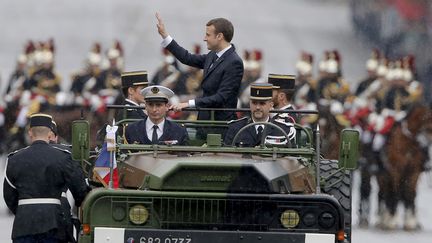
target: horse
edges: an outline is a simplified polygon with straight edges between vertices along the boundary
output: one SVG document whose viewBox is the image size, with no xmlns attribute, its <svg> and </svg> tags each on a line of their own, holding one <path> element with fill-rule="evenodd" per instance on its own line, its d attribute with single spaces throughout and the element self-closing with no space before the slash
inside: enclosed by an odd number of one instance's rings
<svg viewBox="0 0 432 243">
<path fill-rule="evenodd" d="M 51 115 L 57 124 L 58 130 L 58 135 L 61 142 L 67 143 L 71 143 L 72 137 L 72 122 L 76 120 L 84 119 L 88 121 L 90 126 L 90 148 L 93 148 L 97 146 L 101 145 L 101 141 L 97 141 L 97 133 L 105 124 L 110 122 L 109 115 L 111 114 L 107 111 L 99 112 L 90 110 L 89 108 L 84 108 L 77 106 L 73 106 L 69 107 L 62 107 L 52 108 L 43 112 Z"/>
<path fill-rule="evenodd" d="M 432 112 L 428 106 L 420 103 L 416 103 L 411 105 L 406 116 L 402 121 L 395 123 L 388 136 L 383 152 L 384 173 L 379 174 L 377 179 L 379 186 L 382 191 L 385 204 L 385 209 L 381 217 L 381 227 L 384 229 L 396 229 L 398 225 L 396 214 L 398 203 L 402 202 L 405 210 L 403 228 L 408 231 L 420 229 L 420 225 L 417 218 L 415 204 L 416 192 L 418 179 L 422 171 L 423 163 L 428 159 L 418 140 L 418 136 L 421 135 L 427 137 L 429 144 L 432 140 Z"/>
<path fill-rule="evenodd" d="M 339 149 L 338 151 L 340 140 L 340 136 L 341 132 L 346 126 L 341 124 L 341 120 L 331 113 L 327 107 L 319 107 L 320 113 L 319 123 L 320 127 L 320 134 L 323 139 L 321 143 L 321 154 L 327 159 L 338 159 L 339 155 Z"/>
</svg>

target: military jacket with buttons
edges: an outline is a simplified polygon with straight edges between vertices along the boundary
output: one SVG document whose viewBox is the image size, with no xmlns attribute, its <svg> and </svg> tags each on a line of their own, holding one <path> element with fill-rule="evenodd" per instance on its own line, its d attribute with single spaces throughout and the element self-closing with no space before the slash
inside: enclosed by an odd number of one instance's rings
<svg viewBox="0 0 432 243">
<path fill-rule="evenodd" d="M 286 123 L 296 123 L 300 121 L 300 117 L 298 113 L 291 113 L 288 111 L 293 110 L 294 110 L 294 107 L 291 105 L 287 106 L 289 107 L 283 109 L 283 110 L 287 110 L 286 114 L 285 112 L 280 113 L 276 113 L 273 117 L 274 120 L 282 120 Z"/>
<path fill-rule="evenodd" d="M 147 116 L 144 111 L 143 109 L 125 109 L 124 111 L 125 113 L 123 118 L 121 119 L 143 119 L 147 118 Z M 128 106 L 136 106 L 136 105 L 132 103 L 127 100 L 125 100 L 125 105 Z"/>
<path fill-rule="evenodd" d="M 255 126 L 251 126 L 240 133 L 234 142 L 234 146 L 253 147 L 257 146 L 261 144 L 261 140 L 263 137 L 259 135 Z M 240 130 L 242 128 L 249 124 L 253 123 L 252 118 L 241 118 L 243 119 L 236 120 L 229 122 L 228 131 L 227 129 L 226 135 L 224 139 L 224 143 L 226 146 L 230 146 L 233 144 L 233 140 L 235 136 Z M 267 127 L 264 133 L 264 138 L 268 136 L 281 136 L 282 134 L 278 129 L 272 126 L 267 126 Z M 280 127 L 288 134 L 293 126 L 288 126 L 280 122 L 278 122 L 271 118 L 270 122 Z"/>
<path fill-rule="evenodd" d="M 62 191 L 65 187 L 70 189 L 76 201 L 76 205 L 79 206 L 83 200 L 87 192 L 87 186 L 84 179 L 81 174 L 76 173 L 76 162 L 72 161 L 69 151 L 53 147 L 44 141 L 39 140 L 34 142 L 29 146 L 16 152 L 12 153 L 8 156 L 6 167 L 3 191 L 4 199 L 8 207 L 15 215 L 12 232 L 12 239 L 22 236 L 40 234 L 60 227 L 63 214 L 60 204 L 50 203 L 35 203 L 19 205 L 19 200 L 26 199 L 60 199 Z"/>
</svg>

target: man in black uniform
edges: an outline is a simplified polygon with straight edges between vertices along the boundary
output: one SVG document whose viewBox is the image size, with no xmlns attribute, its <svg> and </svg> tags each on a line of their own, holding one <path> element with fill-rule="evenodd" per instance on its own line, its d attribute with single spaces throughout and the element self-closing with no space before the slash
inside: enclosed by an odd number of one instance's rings
<svg viewBox="0 0 432 243">
<path fill-rule="evenodd" d="M 52 130 L 52 120 L 51 116 L 44 114 L 35 114 L 30 117 L 30 125 L 29 134 L 32 144 L 25 148 L 8 155 L 6 166 L 4 186 L 3 191 L 4 199 L 9 209 L 15 214 L 15 218 L 12 231 L 12 236 L 13 242 L 61 242 L 62 240 L 58 232 L 62 225 L 64 215 L 60 203 L 60 199 L 63 188 L 68 187 L 73 194 L 77 207 L 81 204 L 87 192 L 87 186 L 82 175 L 76 172 L 74 163 L 69 152 L 49 145 L 49 142 L 53 135 Z"/>
<path fill-rule="evenodd" d="M 168 100 L 175 94 L 169 89 L 159 85 L 153 85 L 142 90 L 145 100 L 148 117 L 140 121 L 128 125 L 126 129 L 125 136 L 128 143 L 153 144 L 173 144 L 184 145 L 187 143 L 188 137 L 187 132 L 185 128 L 165 118 L 169 108 Z"/>
<path fill-rule="evenodd" d="M 274 115 L 274 119 L 278 119 L 282 120 L 286 122 L 294 123 L 299 120 L 297 114 L 290 114 L 289 111 L 292 110 L 296 110 L 292 104 L 292 97 L 294 96 L 295 84 L 295 76 L 293 75 L 269 74 L 268 79 L 268 83 L 273 84 L 273 101 L 275 110 L 287 110 L 287 113 L 277 113 Z"/>
<path fill-rule="evenodd" d="M 261 144 L 264 131 L 264 125 L 259 124 L 250 127 L 243 132 L 239 134 L 238 138 L 234 142 L 233 140 L 235 135 L 245 126 L 251 123 L 266 122 L 270 122 L 282 128 L 289 136 L 290 140 L 295 138 L 296 131 L 292 123 L 287 123 L 272 119 L 270 117 L 269 113 L 273 106 L 272 97 L 272 93 L 273 85 L 266 83 L 253 83 L 250 88 L 251 92 L 250 103 L 251 117 L 249 118 L 245 117 L 241 119 L 229 122 L 228 130 L 224 139 L 224 144 L 229 146 L 233 144 L 248 147 L 253 147 Z M 264 138 L 268 136 L 280 136 L 283 134 L 278 129 L 272 126 L 267 126 Z"/>
<path fill-rule="evenodd" d="M 141 92 L 144 88 L 148 86 L 148 76 L 147 71 L 135 71 L 131 72 L 124 72 L 121 74 L 122 86 L 122 91 L 125 98 L 124 103 L 127 106 L 139 106 L 144 104 L 144 97 Z M 143 109 L 126 109 L 121 112 L 121 116 L 117 116 L 118 120 L 125 119 L 143 119 L 147 117 Z"/>
<path fill-rule="evenodd" d="M 63 220 L 61 226 L 58 231 L 59 240 L 60 238 L 66 242 L 77 242 L 81 223 L 78 217 L 78 209 L 75 204 L 75 199 L 68 188 L 64 187 L 62 193 L 60 200 L 63 211 Z M 53 119 L 51 129 L 54 135 L 50 139 L 50 144 L 55 147 L 61 150 L 65 150 L 70 153 L 71 149 L 71 145 L 63 144 L 58 143 L 58 139 L 57 124 Z M 76 162 L 74 167 L 72 167 L 75 171 L 73 172 L 82 176 L 79 177 L 85 178 L 84 172 L 81 167 L 77 161 Z M 90 188 L 87 182 L 86 183 L 89 192 Z"/>
</svg>

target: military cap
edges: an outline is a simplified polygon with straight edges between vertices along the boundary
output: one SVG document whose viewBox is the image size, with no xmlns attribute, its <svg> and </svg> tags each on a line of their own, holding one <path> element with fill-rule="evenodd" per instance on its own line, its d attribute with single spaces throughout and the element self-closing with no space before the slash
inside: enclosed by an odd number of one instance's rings
<svg viewBox="0 0 432 243">
<path fill-rule="evenodd" d="M 295 76 L 293 75 L 272 74 L 269 74 L 268 79 L 268 83 L 272 84 L 274 89 L 294 89 L 295 85 Z"/>
<path fill-rule="evenodd" d="M 52 125 L 51 129 L 53 133 L 57 136 L 58 133 L 57 126 L 56 122 L 53 120 L 52 121 Z"/>
<path fill-rule="evenodd" d="M 272 98 L 272 91 L 273 87 L 271 84 L 267 83 L 254 83 L 251 85 L 250 92 L 250 99 L 255 100 L 271 100 Z"/>
<path fill-rule="evenodd" d="M 52 129 L 52 116 L 51 116 L 47 114 L 39 113 L 37 113 L 30 116 L 30 127 L 40 126 L 44 126 L 49 128 Z"/>
<path fill-rule="evenodd" d="M 130 72 L 124 72 L 121 74 L 122 86 L 123 88 L 141 85 L 148 85 L 148 78 L 147 71 L 132 71 Z"/>
<path fill-rule="evenodd" d="M 141 91 L 141 93 L 146 101 L 160 101 L 167 102 L 174 94 L 174 92 L 170 89 L 166 87 L 159 85 L 153 85 L 145 88 Z"/>
</svg>

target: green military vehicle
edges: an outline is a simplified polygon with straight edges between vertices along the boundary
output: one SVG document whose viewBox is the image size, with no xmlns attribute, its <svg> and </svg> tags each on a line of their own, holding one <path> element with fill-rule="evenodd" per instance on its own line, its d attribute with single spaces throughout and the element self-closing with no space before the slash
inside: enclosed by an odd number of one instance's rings
<svg viewBox="0 0 432 243">
<path fill-rule="evenodd" d="M 327 160 L 319 155 L 319 131 L 296 125 L 296 142 L 289 147 L 265 143 L 253 148 L 230 146 L 221 146 L 221 137 L 217 134 L 208 134 L 205 144 L 194 138 L 195 127 L 207 122 L 178 121 L 188 128 L 191 146 L 123 144 L 120 139 L 115 152 L 118 165 L 121 189 L 97 188 L 91 191 L 82 206 L 80 243 L 95 242 L 185 243 L 202 242 L 207 243 L 226 242 L 351 242 L 351 184 L 350 171 L 356 167 L 358 150 L 358 132 L 354 130 L 342 130 L 339 148 L 340 153 L 339 160 Z M 73 155 L 75 159 L 88 159 L 88 129 L 86 121 L 76 121 L 73 126 Z M 214 126 L 227 126 L 224 122 L 209 122 Z M 265 126 L 275 126 L 269 122 Z"/>
</svg>

